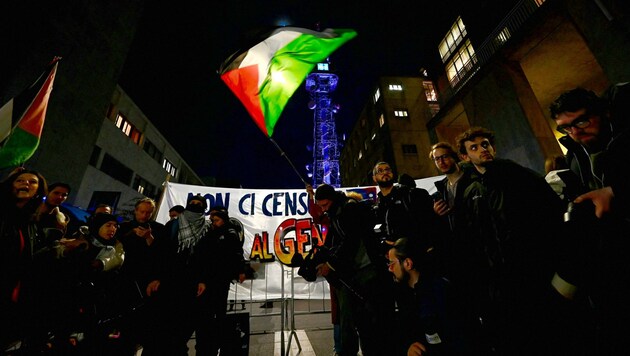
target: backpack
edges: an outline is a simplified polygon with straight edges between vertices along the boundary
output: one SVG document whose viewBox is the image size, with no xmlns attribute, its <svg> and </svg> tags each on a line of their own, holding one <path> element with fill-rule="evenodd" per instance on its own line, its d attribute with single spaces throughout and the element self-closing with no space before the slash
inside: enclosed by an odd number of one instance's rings
<svg viewBox="0 0 630 356">
<path fill-rule="evenodd" d="M 231 225 L 232 225 L 238 236 L 241 244 L 242 247 L 244 243 L 244 226 L 240 220 L 236 218 L 230 216 L 229 221 Z"/>
</svg>

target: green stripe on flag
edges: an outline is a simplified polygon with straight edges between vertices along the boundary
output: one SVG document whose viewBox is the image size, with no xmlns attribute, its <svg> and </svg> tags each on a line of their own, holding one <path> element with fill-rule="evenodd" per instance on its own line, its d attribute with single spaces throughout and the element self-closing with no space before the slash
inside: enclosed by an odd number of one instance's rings
<svg viewBox="0 0 630 356">
<path fill-rule="evenodd" d="M 268 71 L 268 76 L 262 84 L 260 95 L 261 106 L 265 119 L 265 123 L 269 137 L 271 137 L 275 126 L 284 108 L 291 97 L 316 64 L 324 60 L 339 47 L 357 35 L 354 30 L 335 30 L 340 36 L 332 38 L 325 38 L 308 34 L 301 35 L 276 52 L 271 61 Z"/>
<path fill-rule="evenodd" d="M 39 144 L 39 139 L 33 135 L 26 132 L 20 128 L 16 128 L 11 136 L 10 136 L 5 145 L 0 151 L 0 169 L 19 166 L 29 159 L 36 150 Z"/>
</svg>

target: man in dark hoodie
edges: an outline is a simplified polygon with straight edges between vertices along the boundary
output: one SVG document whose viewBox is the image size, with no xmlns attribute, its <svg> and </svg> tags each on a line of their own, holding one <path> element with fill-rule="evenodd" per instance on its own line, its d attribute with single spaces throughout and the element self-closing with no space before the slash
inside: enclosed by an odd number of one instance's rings
<svg viewBox="0 0 630 356">
<path fill-rule="evenodd" d="M 557 125 L 556 130 L 566 135 L 559 140 L 567 149 L 567 157 L 575 186 L 568 185 L 565 190 L 568 207 L 565 219 L 569 234 L 562 245 L 564 254 L 553 281 L 554 286 L 570 305 L 583 306 L 574 311 L 575 320 L 582 321 L 591 313 L 594 317 L 594 326 L 574 338 L 583 342 L 585 335 L 596 342 L 593 350 L 602 355 L 625 354 L 630 347 L 630 340 L 627 336 L 630 330 L 630 265 L 628 258 L 630 247 L 628 236 L 630 229 L 630 198 L 625 163 L 626 151 L 630 144 L 629 115 L 630 83 L 613 84 L 600 98 L 594 92 L 581 88 L 575 88 L 560 95 L 550 106 L 551 117 Z"/>
<path fill-rule="evenodd" d="M 330 252 L 325 262 L 317 266 L 318 274 L 323 276 L 337 289 L 340 312 L 340 318 L 342 355 L 357 353 L 356 337 L 349 334 L 356 332 L 344 326 L 353 322 L 358 332 L 361 349 L 364 355 L 387 355 L 391 344 L 389 340 L 394 311 L 391 278 L 382 264 L 385 257 L 380 253 L 381 249 L 373 235 L 375 217 L 369 205 L 360 202 L 342 192 L 338 192 L 330 185 L 322 184 L 316 190 L 315 195 L 316 203 L 330 219 L 329 229 L 324 241 Z"/>
</svg>

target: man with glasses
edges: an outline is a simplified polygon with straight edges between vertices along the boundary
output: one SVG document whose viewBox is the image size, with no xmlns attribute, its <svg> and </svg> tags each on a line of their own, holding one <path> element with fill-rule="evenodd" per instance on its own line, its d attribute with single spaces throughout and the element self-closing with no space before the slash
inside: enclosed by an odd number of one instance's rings
<svg viewBox="0 0 630 356">
<path fill-rule="evenodd" d="M 545 335 L 545 342 L 536 344 L 536 354 L 558 354 L 556 324 L 558 317 L 553 315 L 553 291 L 550 284 L 554 271 L 555 247 L 562 228 L 563 203 L 542 175 L 511 160 L 496 158 L 494 132 L 482 127 L 472 127 L 458 136 L 456 140 L 460 157 L 474 166 L 471 175 L 471 181 L 464 193 L 463 200 L 466 212 L 465 242 L 470 243 L 469 253 L 461 263 L 466 274 L 470 279 L 468 283 L 467 297 L 493 348 L 501 355 L 520 355 L 531 343 L 531 333 L 534 329 L 541 335 Z"/>
<path fill-rule="evenodd" d="M 437 218 L 433 211 L 433 203 L 427 190 L 420 188 L 403 185 L 395 185 L 394 173 L 390 165 L 386 162 L 378 162 L 373 169 L 373 181 L 379 186 L 376 209 L 377 219 L 380 224 L 381 237 L 384 243 L 383 250 L 384 255 L 398 238 L 410 236 L 434 242 Z"/>
<path fill-rule="evenodd" d="M 595 340 L 594 350 L 601 354 L 619 354 L 627 352 L 630 342 L 627 336 L 630 331 L 630 261 L 630 240 L 627 235 L 630 230 L 630 208 L 625 160 L 630 143 L 629 132 L 630 113 L 628 106 L 630 95 L 630 85 L 624 83 L 613 85 L 600 97 L 593 92 L 579 87 L 563 93 L 550 106 L 551 117 L 557 125 L 557 130 L 565 135 L 558 140 L 567 150 L 566 157 L 579 185 L 569 197 L 569 210 L 566 216 L 566 225 L 570 235 L 562 245 L 564 258 L 553 280 L 554 287 L 567 300 L 567 304 L 583 307 L 574 311 L 575 320 L 583 321 L 585 316 L 594 315 L 595 325 L 575 338 L 581 341 L 584 334 Z M 590 330 L 596 331 L 588 335 Z"/>
<path fill-rule="evenodd" d="M 455 212 L 456 201 L 460 200 L 467 183 L 464 170 L 460 165 L 460 158 L 452 145 L 446 142 L 438 142 L 432 146 L 429 152 L 429 157 L 434 163 L 439 172 L 445 176 L 445 178 L 434 183 L 437 189 L 437 193 L 433 195 L 433 211 L 440 216 L 445 217 L 451 231 L 455 230 Z"/>
</svg>

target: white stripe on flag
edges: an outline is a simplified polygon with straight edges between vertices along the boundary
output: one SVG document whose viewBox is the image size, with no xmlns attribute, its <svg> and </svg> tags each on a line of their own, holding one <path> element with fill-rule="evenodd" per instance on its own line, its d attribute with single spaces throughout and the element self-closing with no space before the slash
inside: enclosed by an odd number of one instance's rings
<svg viewBox="0 0 630 356">
<path fill-rule="evenodd" d="M 14 100 L 12 99 L 0 108 L 0 147 L 3 142 L 9 135 L 11 133 L 12 125 L 13 104 Z"/>
</svg>

